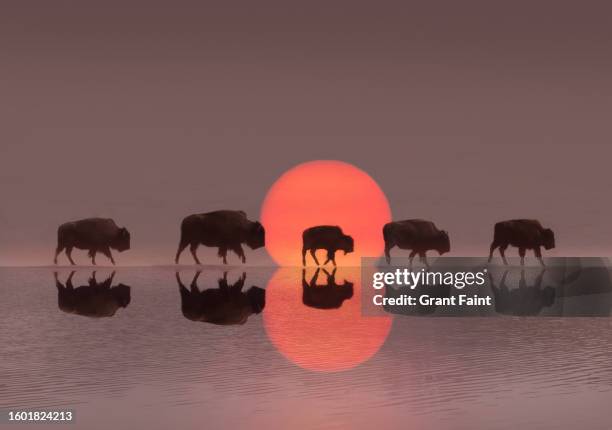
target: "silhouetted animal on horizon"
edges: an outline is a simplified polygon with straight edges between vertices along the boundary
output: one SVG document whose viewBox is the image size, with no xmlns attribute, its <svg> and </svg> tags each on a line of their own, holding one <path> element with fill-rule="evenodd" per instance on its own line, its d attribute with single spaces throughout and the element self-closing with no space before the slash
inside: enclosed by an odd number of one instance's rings
<svg viewBox="0 0 612 430">
<path fill-rule="evenodd" d="M 303 303 L 308 306 L 320 309 L 335 309 L 340 308 L 343 302 L 348 299 L 352 298 L 353 294 L 353 283 L 349 282 L 345 280 L 343 284 L 337 284 L 335 279 L 336 269 L 333 270 L 332 274 L 323 269 L 327 277 L 327 283 L 324 285 L 318 285 L 317 282 L 320 269 L 317 268 L 310 282 L 306 281 L 304 268 L 302 272 Z"/>
<path fill-rule="evenodd" d="M 75 265 L 71 255 L 73 248 L 88 250 L 88 254 L 91 259 L 92 264 L 96 264 L 95 259 L 96 253 L 100 252 L 109 258 L 114 266 L 115 262 L 111 253 L 111 248 L 121 252 L 130 249 L 130 234 L 127 229 L 118 227 L 113 219 L 92 218 L 62 224 L 58 229 L 58 241 L 53 264 L 57 264 L 58 255 L 65 249 L 66 254 L 71 264 Z"/>
<path fill-rule="evenodd" d="M 341 228 L 337 226 L 316 226 L 304 230 L 302 237 L 303 238 L 302 259 L 303 266 L 306 266 L 306 253 L 308 250 L 318 267 L 320 264 L 316 256 L 316 250 L 324 248 L 327 252 L 327 258 L 324 265 L 331 261 L 336 267 L 335 254 L 336 250 L 342 250 L 346 254 L 354 251 L 354 242 L 352 237 L 344 234 Z"/>
<path fill-rule="evenodd" d="M 411 219 L 409 220 L 398 221 L 387 223 L 383 228 L 383 235 L 385 243 L 385 255 L 388 265 L 391 261 L 390 250 L 395 246 L 401 249 L 411 250 L 410 257 L 410 265 L 412 265 L 414 256 L 418 254 L 422 262 L 429 267 L 426 257 L 427 250 L 435 250 L 441 255 L 450 251 L 450 241 L 448 233 L 446 231 L 438 229 L 433 222 L 420 219 Z"/>
<path fill-rule="evenodd" d="M 73 270 L 68 277 L 65 286 L 59 282 L 57 272 L 54 273 L 55 281 L 58 292 L 58 305 L 61 310 L 68 313 L 97 318 L 104 317 L 110 317 L 114 315 L 118 309 L 127 307 L 131 300 L 130 287 L 123 284 L 112 286 L 115 271 L 103 282 L 96 281 L 96 272 L 94 271 L 87 285 L 76 287 L 73 286 L 72 279 L 75 272 Z"/>
<path fill-rule="evenodd" d="M 246 278 L 246 273 L 242 274 L 241 278 L 232 285 L 228 284 L 226 271 L 218 283 L 218 288 L 200 291 L 196 284 L 201 272 L 197 271 L 188 290 L 184 285 L 177 271 L 176 275 L 181 297 L 181 309 L 184 317 L 190 320 L 204 322 L 219 325 L 240 325 L 245 324 L 248 318 L 253 314 L 258 314 L 265 308 L 265 290 L 253 285 L 246 293 L 242 291 Z"/>
<path fill-rule="evenodd" d="M 509 270 L 506 270 L 502 276 L 500 283 L 500 289 L 495 286 L 491 272 L 489 275 L 492 290 L 494 295 L 496 312 L 507 315 L 522 316 L 534 316 L 540 314 L 544 307 L 549 307 L 554 303 L 556 294 L 554 288 L 550 287 L 541 288 L 545 270 L 542 270 L 536 278 L 533 286 L 526 285 L 525 271 L 521 269 L 521 278 L 518 284 L 518 288 L 513 289 L 509 289 L 506 284 L 506 278 Z"/>
<path fill-rule="evenodd" d="M 248 220 L 244 211 L 221 210 L 207 213 L 190 215 L 183 220 L 181 226 L 181 238 L 174 262 L 178 264 L 181 253 L 189 245 L 192 256 L 197 264 L 201 264 L 196 253 L 199 244 L 209 247 L 218 247 L 218 255 L 223 258 L 223 263 L 227 265 L 227 251 L 231 250 L 237 254 L 245 264 L 246 258 L 241 244 L 245 244 L 253 250 L 265 246 L 265 229 L 259 222 Z"/>
<path fill-rule="evenodd" d="M 509 264 L 508 263 L 505 256 L 505 251 L 509 245 L 518 247 L 521 260 L 521 265 L 524 265 L 524 258 L 527 249 L 533 249 L 535 255 L 543 266 L 545 265 L 542 258 L 541 249 L 542 245 L 547 251 L 555 247 L 555 239 L 553 231 L 548 228 L 543 228 L 539 221 L 528 219 L 516 219 L 496 223 L 494 229 L 494 238 L 490 248 L 490 253 L 488 261 L 491 262 L 494 250 L 498 247 L 501 256 L 505 265 Z"/>
</svg>

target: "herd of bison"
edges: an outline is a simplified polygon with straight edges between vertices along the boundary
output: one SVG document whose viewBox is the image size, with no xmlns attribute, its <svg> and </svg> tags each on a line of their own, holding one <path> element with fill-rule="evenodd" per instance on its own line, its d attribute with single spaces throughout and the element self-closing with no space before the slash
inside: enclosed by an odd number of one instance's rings
<svg viewBox="0 0 612 430">
<path fill-rule="evenodd" d="M 222 210 L 200 214 L 191 215 L 182 220 L 180 239 L 175 259 L 176 265 L 187 245 L 197 265 L 201 264 L 196 252 L 200 245 L 218 248 L 218 254 L 227 265 L 227 251 L 232 251 L 245 263 L 246 259 L 242 244 L 254 249 L 265 247 L 265 230 L 261 222 L 249 220 L 243 211 Z M 111 219 L 89 218 L 63 224 L 58 229 L 58 240 L 54 261 L 56 265 L 59 254 L 64 251 L 73 266 L 72 252 L 74 248 L 88 251 L 92 264 L 96 265 L 96 253 L 102 253 L 114 264 L 111 248 L 120 252 L 130 249 L 130 233 L 126 228 L 120 227 Z M 382 229 L 385 246 L 385 256 L 388 264 L 391 260 L 390 250 L 394 247 L 410 251 L 410 264 L 416 255 L 427 265 L 426 252 L 430 250 L 436 251 L 441 255 L 450 252 L 450 238 L 446 231 L 438 229 L 433 222 L 419 219 L 388 222 Z M 543 227 L 536 219 L 515 219 L 496 223 L 489 254 L 489 262 L 497 248 L 506 265 L 505 251 L 509 245 L 517 247 L 523 266 L 526 250 L 532 250 L 543 266 L 541 247 L 548 250 L 555 247 L 554 233 L 551 229 Z M 327 254 L 323 265 L 330 263 L 336 265 L 335 255 L 337 251 L 343 251 L 345 255 L 354 251 L 354 240 L 338 226 L 323 225 L 309 228 L 303 231 L 302 262 L 306 266 L 306 257 L 309 252 L 317 267 L 321 265 L 316 255 L 317 250 L 325 250 Z"/>
</svg>

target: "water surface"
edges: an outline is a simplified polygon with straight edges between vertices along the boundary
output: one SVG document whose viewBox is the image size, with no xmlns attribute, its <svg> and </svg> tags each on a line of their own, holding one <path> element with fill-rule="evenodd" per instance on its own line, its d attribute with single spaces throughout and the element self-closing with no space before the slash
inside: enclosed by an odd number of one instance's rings
<svg viewBox="0 0 612 430">
<path fill-rule="evenodd" d="M 197 280 L 197 290 L 190 287 L 195 271 L 181 268 L 182 293 L 173 268 L 118 268 L 111 285 L 129 287 L 129 299 L 123 287 L 110 292 L 89 282 L 92 270 L 81 268 L 72 276 L 73 291 L 83 285 L 82 293 L 64 292 L 70 270 L 60 269 L 57 288 L 52 269 L 0 268 L 0 408 L 73 408 L 76 412 L 75 428 L 92 429 L 135 428 L 160 429 L 243 428 L 252 429 L 289 428 L 516 429 L 612 429 L 612 319 L 608 317 L 449 317 L 405 316 L 363 317 L 358 273 L 337 274 L 336 283 L 352 282 L 353 293 L 305 297 L 299 269 L 247 268 L 243 287 L 237 286 L 244 269 L 232 268 L 222 286 L 223 268 L 205 267 Z M 95 280 L 102 285 L 112 271 L 99 268 Z"/>
</svg>

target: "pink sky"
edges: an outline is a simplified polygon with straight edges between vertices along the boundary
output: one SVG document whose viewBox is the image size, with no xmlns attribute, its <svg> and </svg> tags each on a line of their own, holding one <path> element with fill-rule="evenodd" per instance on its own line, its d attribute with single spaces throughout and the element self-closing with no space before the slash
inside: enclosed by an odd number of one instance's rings
<svg viewBox="0 0 612 430">
<path fill-rule="evenodd" d="M 486 254 L 496 220 L 532 216 L 556 231 L 558 250 L 547 255 L 610 255 L 612 198 L 610 113 L 612 109 L 611 6 L 594 2 L 522 1 L 505 4 L 479 1 L 414 4 L 358 2 L 307 3 L 298 8 L 282 2 L 190 2 L 170 8 L 151 1 L 145 9 L 131 2 L 106 2 L 98 5 L 61 1 L 30 6 L 18 1 L 4 8 L 0 22 L 0 92 L 3 100 L 0 106 L 0 265 L 51 264 L 57 225 L 66 221 L 96 215 L 113 217 L 132 231 L 134 249 L 116 258 L 123 264 L 171 264 L 178 240 L 178 227 L 183 215 L 223 208 L 242 209 L 256 219 L 269 186 L 288 168 L 311 159 L 340 159 L 367 171 L 386 193 L 395 218 L 427 217 L 450 232 L 454 255 Z M 263 250 L 246 255 L 253 264 L 271 262 Z M 200 251 L 205 263 L 218 263 L 214 251 Z"/>
</svg>

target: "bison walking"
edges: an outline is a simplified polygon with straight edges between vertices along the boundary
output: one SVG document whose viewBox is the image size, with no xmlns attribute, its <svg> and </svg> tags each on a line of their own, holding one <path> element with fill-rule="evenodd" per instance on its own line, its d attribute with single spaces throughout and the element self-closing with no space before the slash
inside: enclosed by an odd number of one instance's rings
<svg viewBox="0 0 612 430">
<path fill-rule="evenodd" d="M 198 246 L 218 247 L 218 255 L 223 258 L 223 263 L 227 265 L 227 251 L 231 250 L 239 256 L 244 264 L 246 259 L 242 246 L 243 242 L 252 249 L 256 249 L 265 246 L 265 229 L 259 222 L 248 220 L 244 211 L 222 210 L 207 213 L 190 215 L 183 220 L 181 226 L 181 238 L 174 262 L 178 264 L 181 253 L 189 245 L 192 256 L 197 264 L 201 264 L 196 253 Z"/>
<path fill-rule="evenodd" d="M 555 239 L 553 231 L 548 228 L 543 228 L 539 221 L 527 219 L 516 219 L 496 223 L 494 229 L 494 238 L 490 247 L 489 262 L 491 262 L 494 250 L 498 247 L 501 256 L 505 265 L 508 265 L 505 255 L 505 251 L 509 245 L 519 248 L 519 254 L 521 258 L 521 265 L 524 265 L 524 258 L 527 249 L 533 249 L 535 255 L 544 267 L 541 251 L 541 246 L 548 250 L 555 248 Z"/>
<path fill-rule="evenodd" d="M 446 231 L 438 229 L 433 222 L 419 219 L 412 219 L 387 223 L 383 228 L 383 235 L 385 243 L 385 255 L 388 265 L 391 260 L 390 251 L 394 246 L 406 250 L 411 250 L 410 257 L 410 265 L 412 265 L 413 257 L 418 254 L 421 261 L 429 267 L 426 257 L 427 250 L 435 250 L 441 255 L 450 251 L 450 241 L 448 233 Z"/>
<path fill-rule="evenodd" d="M 89 218 L 73 222 L 69 222 L 61 225 L 58 229 L 58 241 L 53 264 L 57 264 L 59 254 L 64 250 L 71 264 L 75 265 L 71 255 L 73 248 L 88 250 L 88 254 L 91 259 L 92 264 L 96 264 L 95 258 L 98 251 L 102 253 L 115 265 L 115 262 L 111 253 L 111 248 L 121 252 L 130 249 L 130 234 L 126 228 L 119 228 L 112 219 L 94 218 Z"/>
<path fill-rule="evenodd" d="M 344 234 L 341 228 L 337 226 L 316 226 L 304 230 L 303 235 L 302 261 L 304 267 L 306 264 L 306 253 L 308 250 L 318 267 L 320 264 L 316 256 L 316 250 L 324 248 L 327 252 L 327 258 L 324 265 L 331 261 L 336 267 L 335 254 L 336 250 L 343 250 L 345 255 L 354 251 L 354 242 L 352 237 Z"/>
</svg>

